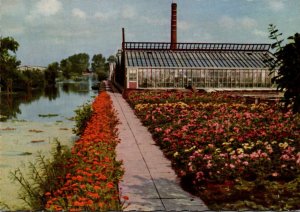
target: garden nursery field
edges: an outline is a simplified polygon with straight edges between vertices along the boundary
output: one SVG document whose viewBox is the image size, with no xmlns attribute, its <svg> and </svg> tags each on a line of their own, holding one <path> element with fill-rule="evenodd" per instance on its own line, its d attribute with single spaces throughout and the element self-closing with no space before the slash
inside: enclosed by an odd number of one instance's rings
<svg viewBox="0 0 300 212">
<path fill-rule="evenodd" d="M 225 92 L 209 93 L 199 93 L 172 91 L 127 91 L 125 97 L 143 123 L 149 130 L 167 158 L 171 160 L 173 168 L 181 179 L 183 187 L 203 199 L 210 209 L 215 210 L 291 210 L 300 209 L 300 115 L 294 114 L 290 111 L 283 110 L 278 103 L 264 103 L 254 104 L 246 103 L 244 99 Z"/>
</svg>

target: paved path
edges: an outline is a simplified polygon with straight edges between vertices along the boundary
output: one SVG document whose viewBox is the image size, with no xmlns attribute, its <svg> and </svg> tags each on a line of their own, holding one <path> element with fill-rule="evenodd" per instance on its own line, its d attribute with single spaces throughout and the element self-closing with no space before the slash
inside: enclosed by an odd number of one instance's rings
<svg viewBox="0 0 300 212">
<path fill-rule="evenodd" d="M 169 160 L 165 158 L 162 152 L 153 140 L 151 135 L 145 127 L 141 123 L 135 115 L 133 111 L 128 104 L 122 97 L 121 93 L 109 91 L 109 87 L 107 87 L 108 93 L 110 94 L 114 107 L 117 111 L 120 122 L 118 126 L 119 132 L 120 143 L 117 147 L 117 160 L 123 160 L 125 171 L 123 179 L 119 186 L 121 194 L 129 197 L 129 205 L 124 211 L 203 211 L 208 210 L 207 206 L 199 198 L 195 197 L 181 189 L 179 185 L 179 181 L 171 167 L 171 164 Z"/>
</svg>

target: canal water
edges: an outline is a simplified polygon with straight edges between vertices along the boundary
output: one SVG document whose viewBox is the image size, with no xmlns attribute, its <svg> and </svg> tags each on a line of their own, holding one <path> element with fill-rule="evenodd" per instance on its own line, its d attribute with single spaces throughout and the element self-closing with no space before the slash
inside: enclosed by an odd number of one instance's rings
<svg viewBox="0 0 300 212">
<path fill-rule="evenodd" d="M 75 123 L 73 118 L 75 115 L 74 111 L 79 106 L 92 100 L 98 93 L 90 89 L 94 80 L 92 76 L 86 76 L 86 79 L 78 82 L 70 81 L 58 82 L 56 87 L 37 91 L 34 90 L 26 93 L 18 93 L 10 94 L 0 93 L 0 210 L 20 210 L 29 209 L 23 201 L 17 198 L 20 187 L 16 182 L 12 182 L 10 173 L 19 168 L 24 171 L 24 173 L 28 172 L 28 163 L 33 162 L 40 152 L 44 155 L 49 157 L 51 151 L 55 144 L 57 139 L 61 144 L 71 146 L 77 138 L 72 132 Z"/>
</svg>

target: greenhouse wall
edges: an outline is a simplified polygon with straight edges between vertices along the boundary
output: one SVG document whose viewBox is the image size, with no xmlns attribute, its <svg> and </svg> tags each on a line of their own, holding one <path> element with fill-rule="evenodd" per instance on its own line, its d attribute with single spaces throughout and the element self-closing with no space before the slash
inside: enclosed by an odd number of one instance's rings
<svg viewBox="0 0 300 212">
<path fill-rule="evenodd" d="M 274 76 L 270 74 L 269 69 L 212 69 L 214 68 L 206 69 L 192 69 L 170 68 L 166 69 L 152 68 L 133 68 L 127 67 L 127 88 L 153 89 L 154 88 L 185 88 L 189 86 L 193 86 L 198 89 L 211 88 L 261 88 L 272 88 L 271 78 Z"/>
</svg>

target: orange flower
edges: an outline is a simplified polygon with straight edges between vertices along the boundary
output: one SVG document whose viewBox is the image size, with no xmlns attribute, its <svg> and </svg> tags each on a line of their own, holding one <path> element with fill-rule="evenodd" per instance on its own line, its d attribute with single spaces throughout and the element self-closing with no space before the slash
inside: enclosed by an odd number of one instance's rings
<svg viewBox="0 0 300 212">
<path fill-rule="evenodd" d="M 117 131 L 115 127 L 117 123 L 115 112 L 112 107 L 112 103 L 107 93 L 102 91 L 95 99 L 92 105 L 93 110 L 93 114 L 80 138 L 76 142 L 71 150 L 72 155 L 65 166 L 69 173 L 63 179 L 57 179 L 62 186 L 58 187 L 56 191 L 44 193 L 46 197 L 50 196 L 54 193 L 56 198 L 53 198 L 47 202 L 47 209 L 52 209 L 55 207 L 61 207 L 61 210 L 70 210 L 74 211 L 83 209 L 83 206 L 85 210 L 108 209 L 115 206 L 115 202 L 119 196 L 117 189 L 111 189 L 115 188 L 114 181 L 119 179 L 112 178 L 112 173 L 115 172 L 115 162 L 110 154 L 110 153 L 115 151 L 115 147 L 119 140 L 116 135 Z M 100 196 L 97 192 L 103 188 L 103 183 L 105 184 L 107 195 Z M 62 203 L 57 199 L 67 199 L 67 205 L 58 206 Z M 94 192 L 89 191 L 91 184 Z"/>
<path fill-rule="evenodd" d="M 85 186 L 87 185 L 84 184 L 80 185 L 81 190 L 82 189 L 85 189 L 87 187 Z"/>
<path fill-rule="evenodd" d="M 84 178 L 83 177 L 79 175 L 78 177 L 77 175 L 77 180 L 79 181 L 83 181 Z"/>
<path fill-rule="evenodd" d="M 73 206 L 77 206 L 80 207 L 84 206 L 84 202 L 76 201 L 74 203 L 73 201 Z"/>
<path fill-rule="evenodd" d="M 50 192 L 46 192 L 45 195 L 46 196 L 50 196 L 52 194 Z"/>
<path fill-rule="evenodd" d="M 121 197 L 125 200 L 129 200 L 129 197 L 127 196 L 123 196 Z"/>
<path fill-rule="evenodd" d="M 87 200 L 86 204 L 88 205 L 92 205 L 93 203 L 94 202 L 90 199 L 88 200 Z"/>
<path fill-rule="evenodd" d="M 100 208 L 104 208 L 102 207 L 106 204 L 103 202 L 99 202 L 98 205 Z"/>
<path fill-rule="evenodd" d="M 97 198 L 96 199 L 100 197 L 98 193 L 88 192 L 87 195 L 93 198 Z"/>
<path fill-rule="evenodd" d="M 108 182 L 106 186 L 106 187 L 110 189 L 114 187 L 114 184 L 112 182 Z"/>
</svg>

